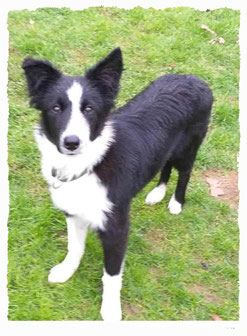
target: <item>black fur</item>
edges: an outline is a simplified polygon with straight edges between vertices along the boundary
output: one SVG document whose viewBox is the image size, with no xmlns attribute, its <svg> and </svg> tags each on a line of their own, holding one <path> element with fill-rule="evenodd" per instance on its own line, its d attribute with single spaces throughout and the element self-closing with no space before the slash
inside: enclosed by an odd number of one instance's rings
<svg viewBox="0 0 247 336">
<path fill-rule="evenodd" d="M 128 219 L 121 215 L 121 209 L 128 208 L 132 197 L 140 190 L 161 170 L 161 178 L 159 183 L 167 183 L 173 166 L 179 171 L 179 179 L 175 194 L 176 200 L 183 205 L 186 188 L 198 149 L 206 134 L 213 100 L 211 91 L 205 83 L 195 76 L 189 75 L 165 75 L 153 82 L 142 92 L 123 107 L 113 113 L 110 117 L 114 122 L 116 133 L 116 141 L 112 146 L 106 158 L 95 170 L 108 189 L 110 199 L 115 205 L 115 211 L 108 224 L 109 230 L 104 235 L 104 244 L 111 244 L 113 237 L 112 228 L 119 227 L 121 222 L 122 238 L 118 238 L 119 242 L 125 239 L 128 228 Z M 121 260 L 116 253 L 116 260 L 111 255 L 112 263 L 106 268 L 109 273 L 113 275 L 118 263 L 118 272 L 124 255 L 123 251 Z M 115 225 L 116 217 L 121 219 Z"/>
<path fill-rule="evenodd" d="M 90 134 L 91 140 L 94 140 L 100 132 L 104 124 L 106 118 L 114 104 L 114 98 L 116 97 L 119 87 L 119 82 L 123 68 L 121 51 L 120 48 L 115 48 L 108 56 L 86 72 L 85 76 L 67 76 L 63 74 L 58 70 L 47 60 L 37 60 L 29 58 L 24 60 L 22 67 L 24 69 L 27 81 L 29 94 L 31 98 L 30 103 L 34 107 L 42 112 L 41 119 L 42 130 L 50 141 L 56 145 L 59 151 L 61 151 L 61 145 L 59 142 L 60 136 L 66 127 L 71 114 L 71 103 L 65 93 L 75 80 L 81 84 L 83 88 L 83 99 L 81 102 L 81 110 L 84 114 L 90 125 Z M 54 110 L 54 106 L 60 106 L 61 113 Z M 91 107 L 90 113 L 87 111 L 86 107 Z"/>
<path fill-rule="evenodd" d="M 109 215 L 106 225 L 106 231 L 99 233 L 103 246 L 105 259 L 105 266 L 107 273 L 113 275 L 119 273 L 126 249 L 129 226 L 129 211 L 131 199 L 161 170 L 161 175 L 159 183 L 168 182 L 172 168 L 176 168 L 180 174 L 175 194 L 175 199 L 183 205 L 185 201 L 185 192 L 195 158 L 200 145 L 206 135 L 213 99 L 211 91 L 205 82 L 192 75 L 165 75 L 156 80 L 124 106 L 109 114 L 118 91 L 120 78 L 123 66 L 121 52 L 118 47 L 107 57 L 86 73 L 85 77 L 72 77 L 64 76 L 47 61 L 26 60 L 22 65 L 26 73 L 31 101 L 37 108 L 42 110 L 42 116 L 43 130 L 52 141 L 56 143 L 59 132 L 69 117 L 69 110 L 60 124 L 55 120 L 56 116 L 52 114 L 51 110 L 57 99 L 61 99 L 61 105 L 68 103 L 62 101 L 63 93 L 74 78 L 80 81 L 85 91 L 84 97 L 81 103 L 83 113 L 85 104 L 93 107 L 94 115 L 88 118 L 91 124 L 92 140 L 98 135 L 106 120 L 112 120 L 115 131 L 115 141 L 110 148 L 102 162 L 93 169 L 107 189 L 109 198 L 114 205 L 113 213 Z M 37 67 L 40 67 L 42 76 L 37 81 Z"/>
</svg>

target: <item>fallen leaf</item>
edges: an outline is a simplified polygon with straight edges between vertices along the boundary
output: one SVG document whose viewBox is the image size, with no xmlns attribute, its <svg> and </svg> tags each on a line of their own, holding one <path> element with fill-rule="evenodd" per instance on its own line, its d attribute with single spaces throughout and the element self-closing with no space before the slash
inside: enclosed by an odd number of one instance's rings
<svg viewBox="0 0 247 336">
<path fill-rule="evenodd" d="M 209 43 L 213 45 L 216 41 L 218 39 L 214 38 L 210 40 Z"/>
<path fill-rule="evenodd" d="M 219 183 L 220 189 L 221 187 L 224 193 L 224 194 L 218 197 L 219 200 L 229 204 L 232 209 L 237 210 L 238 208 L 239 198 L 238 177 L 238 172 L 234 171 L 226 172 L 222 170 L 206 170 L 202 175 L 203 178 L 208 185 L 207 178 L 211 178 L 216 179 Z"/>
<path fill-rule="evenodd" d="M 223 321 L 223 319 L 222 318 L 215 314 L 211 314 L 211 318 L 215 321 Z"/>
<path fill-rule="evenodd" d="M 207 30 L 208 31 L 215 36 L 216 36 L 218 35 L 207 26 L 208 25 L 203 24 L 202 23 L 201 28 Z"/>
<path fill-rule="evenodd" d="M 225 42 L 224 38 L 222 37 L 218 37 L 218 41 L 220 44 L 224 44 Z"/>
<path fill-rule="evenodd" d="M 220 44 L 224 44 L 225 42 L 224 38 L 223 37 L 219 37 L 216 32 L 215 32 L 208 27 L 207 25 L 203 24 L 202 23 L 201 28 L 206 30 L 211 33 L 214 37 L 215 38 L 211 39 L 209 43 L 212 44 L 213 44 L 218 41 Z"/>
<path fill-rule="evenodd" d="M 170 64 L 168 65 L 164 65 L 164 68 L 171 69 L 175 68 L 176 66 L 176 64 Z"/>
<path fill-rule="evenodd" d="M 211 196 L 216 197 L 223 195 L 224 195 L 224 192 L 221 187 L 220 189 L 219 181 L 217 179 L 211 178 L 206 178 L 206 180 L 210 187 L 210 190 Z"/>
</svg>

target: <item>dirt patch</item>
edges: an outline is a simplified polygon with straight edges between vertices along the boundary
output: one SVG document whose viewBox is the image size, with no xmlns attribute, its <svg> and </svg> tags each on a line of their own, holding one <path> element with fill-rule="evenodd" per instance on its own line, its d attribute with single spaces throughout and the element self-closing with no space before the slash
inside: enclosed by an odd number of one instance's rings
<svg viewBox="0 0 247 336">
<path fill-rule="evenodd" d="M 144 238 L 151 244 L 153 249 L 156 251 L 161 251 L 164 249 L 165 243 L 167 239 L 165 235 L 164 231 L 157 229 L 150 229 L 147 234 L 145 234 Z"/>
<path fill-rule="evenodd" d="M 171 70 L 175 68 L 176 66 L 176 64 L 167 64 L 169 65 L 164 65 L 163 68 L 167 70 Z"/>
<path fill-rule="evenodd" d="M 45 194 L 47 194 L 48 190 L 47 186 L 44 181 L 38 181 L 41 183 L 33 183 L 28 185 L 28 191 L 30 195 L 31 195 L 33 199 L 38 200 L 42 200 Z"/>
<path fill-rule="evenodd" d="M 235 171 L 227 172 L 222 171 L 218 170 L 208 170 L 202 174 L 203 179 L 204 179 L 209 186 L 211 194 L 212 195 L 222 201 L 228 204 L 232 209 L 237 210 L 238 208 L 239 197 L 238 182 L 238 172 Z M 218 190 L 222 191 L 217 194 L 217 193 L 218 192 L 214 193 L 214 186 L 216 183 Z"/>
<path fill-rule="evenodd" d="M 226 102 L 230 104 L 237 104 L 238 102 L 238 98 L 232 96 L 228 96 L 227 98 L 226 96 Z"/>
<path fill-rule="evenodd" d="M 226 282 L 225 287 L 228 292 L 232 292 L 232 288 L 231 284 L 227 283 Z"/>
<path fill-rule="evenodd" d="M 72 57 L 74 62 L 80 66 L 82 66 L 86 63 L 87 59 L 87 57 L 84 52 L 83 50 L 76 49 L 72 51 L 71 54 Z"/>
<path fill-rule="evenodd" d="M 198 294 L 203 295 L 205 301 L 209 303 L 220 303 L 221 301 L 217 296 L 213 295 L 207 287 L 202 285 L 194 284 L 190 287 L 190 292 L 194 294 Z"/>
<path fill-rule="evenodd" d="M 165 268 L 157 265 L 158 266 L 154 265 L 149 267 L 148 272 L 151 279 L 152 277 L 152 281 L 155 281 L 156 283 L 160 283 L 160 278 L 166 276 L 167 274 L 167 272 Z"/>
<path fill-rule="evenodd" d="M 9 54 L 14 55 L 15 55 L 19 56 L 20 54 L 20 52 L 14 48 L 11 44 L 10 42 L 9 47 Z"/>
<path fill-rule="evenodd" d="M 123 310 L 127 318 L 133 320 L 142 312 L 142 308 L 140 307 L 135 306 L 126 304 L 123 304 Z"/>
</svg>

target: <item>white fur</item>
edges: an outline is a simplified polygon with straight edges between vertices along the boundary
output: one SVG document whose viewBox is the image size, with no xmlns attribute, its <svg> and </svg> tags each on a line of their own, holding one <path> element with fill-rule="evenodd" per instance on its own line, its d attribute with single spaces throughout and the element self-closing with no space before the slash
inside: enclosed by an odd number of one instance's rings
<svg viewBox="0 0 247 336">
<path fill-rule="evenodd" d="M 149 205 L 153 205 L 159 202 L 165 197 L 166 191 L 166 187 L 165 183 L 161 183 L 161 184 L 152 190 L 147 196 L 145 202 Z"/>
<path fill-rule="evenodd" d="M 60 177 L 68 180 L 72 179 L 74 175 L 79 175 L 85 171 L 89 172 L 92 171 L 93 167 L 102 161 L 103 158 L 109 148 L 114 141 L 114 131 L 112 123 L 106 123 L 100 135 L 93 141 L 89 141 L 87 145 L 80 154 L 74 155 L 67 155 L 63 154 L 58 151 L 56 146 L 48 140 L 46 136 L 41 133 L 38 126 L 34 133 L 39 149 L 42 155 L 41 160 L 42 169 L 42 173 L 49 185 L 57 184 L 58 187 L 61 183 L 55 178 L 51 175 L 52 168 L 56 168 L 60 172 Z"/>
<path fill-rule="evenodd" d="M 182 211 L 182 207 L 181 203 L 180 203 L 175 199 L 175 195 L 174 194 L 170 200 L 168 207 L 169 210 L 171 214 L 176 215 L 177 215 Z"/>
<path fill-rule="evenodd" d="M 90 141 L 89 136 L 90 138 L 90 127 L 86 119 L 83 115 L 80 109 L 80 104 L 83 92 L 83 88 L 78 82 L 74 81 L 71 87 L 67 90 L 67 94 L 70 101 L 72 105 L 71 116 L 67 126 L 61 137 L 61 142 L 60 146 L 66 151 L 67 150 L 63 148 L 63 144 L 65 137 L 73 135 L 77 136 L 80 140 L 80 145 L 76 152 L 80 152 L 83 148 L 87 146 L 88 142 Z"/>
<path fill-rule="evenodd" d="M 109 200 L 107 196 L 107 190 L 95 173 L 92 172 L 94 166 L 101 162 L 110 146 L 114 140 L 114 134 L 113 125 L 109 123 L 105 125 L 101 133 L 94 141 L 90 141 L 87 131 L 87 125 L 78 114 L 79 102 L 82 93 L 82 89 L 78 83 L 74 83 L 67 93 L 72 103 L 72 116 L 62 137 L 81 134 L 85 131 L 82 148 L 80 154 L 72 155 L 67 155 L 60 153 L 55 145 L 49 141 L 45 135 L 38 128 L 35 132 L 35 137 L 41 153 L 42 172 L 49 185 L 51 195 L 53 202 L 57 207 L 73 216 L 74 217 L 67 217 L 68 239 L 68 252 L 63 262 L 52 268 L 48 277 L 49 282 L 65 282 L 71 277 L 78 267 L 84 251 L 87 227 L 104 230 L 104 225 L 106 218 L 106 214 L 112 210 L 113 205 Z M 122 269 L 119 275 L 111 276 L 105 272 L 102 279 L 103 283 L 103 291 L 101 311 L 102 318 L 106 321 L 120 321 L 122 316 L 121 307 L 120 294 L 122 283 Z M 84 173 L 80 178 L 73 179 L 74 175 L 79 176 Z M 56 169 L 56 176 L 52 176 L 52 171 Z M 68 181 L 61 183 L 61 179 Z"/>
<path fill-rule="evenodd" d="M 72 215 L 77 215 L 90 226 L 95 229 L 104 229 L 104 223 L 106 219 L 106 213 L 110 212 L 112 208 L 112 203 L 108 200 L 107 195 L 107 191 L 98 178 L 96 174 L 92 173 L 87 173 L 80 178 L 76 180 L 70 182 L 66 182 L 62 184 L 59 188 L 50 187 L 51 196 L 53 201 L 54 205 L 60 209 Z"/>
<path fill-rule="evenodd" d="M 101 315 L 103 320 L 105 321 L 109 321 L 113 322 L 116 321 L 120 321 L 122 317 L 121 304 L 121 294 L 120 294 L 122 286 L 122 268 L 120 272 L 118 275 L 110 276 L 104 269 L 104 274 L 102 278 L 103 286 L 103 292 L 101 310 Z"/>
<path fill-rule="evenodd" d="M 72 276 L 79 266 L 82 257 L 84 252 L 86 236 L 87 234 L 87 225 L 80 218 L 72 216 L 74 217 L 67 217 L 68 246 L 68 252 L 64 260 L 59 264 L 52 268 L 50 272 L 48 277 L 48 281 L 52 283 L 61 283 L 65 282 Z"/>
<path fill-rule="evenodd" d="M 58 208 L 72 215 L 76 215 L 90 226 L 95 229 L 99 228 L 103 230 L 106 217 L 106 213 L 110 212 L 112 208 L 112 204 L 108 199 L 106 189 L 99 179 L 96 174 L 92 173 L 93 167 L 101 161 L 114 139 L 113 124 L 106 124 L 100 135 L 93 141 L 88 143 L 81 154 L 75 155 L 65 155 L 60 153 L 55 145 L 53 144 L 37 129 L 35 133 L 36 140 L 42 156 L 41 160 L 42 166 L 42 172 L 50 187 L 51 196 L 54 203 Z M 57 178 L 52 176 L 52 169 L 55 168 L 59 171 L 61 177 L 65 178 L 70 182 L 60 182 Z M 79 175 L 86 170 L 84 175 L 77 179 L 70 181 L 74 175 Z"/>
</svg>

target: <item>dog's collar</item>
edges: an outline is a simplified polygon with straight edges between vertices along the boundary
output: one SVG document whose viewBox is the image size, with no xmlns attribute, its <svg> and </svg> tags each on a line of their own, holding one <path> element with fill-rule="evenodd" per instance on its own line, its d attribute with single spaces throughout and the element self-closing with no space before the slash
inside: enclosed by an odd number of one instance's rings
<svg viewBox="0 0 247 336">
<path fill-rule="evenodd" d="M 59 178 L 58 170 L 57 169 L 53 167 L 51 173 L 51 174 L 54 179 L 54 180 L 51 186 L 55 189 L 59 188 L 60 187 L 65 183 L 71 182 L 76 180 L 80 178 L 86 174 L 87 172 L 87 170 L 83 171 L 82 173 L 78 175 L 74 175 L 71 179 L 62 178 Z"/>
</svg>

